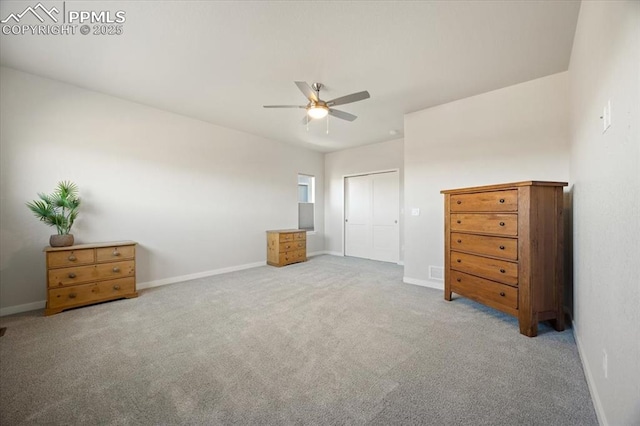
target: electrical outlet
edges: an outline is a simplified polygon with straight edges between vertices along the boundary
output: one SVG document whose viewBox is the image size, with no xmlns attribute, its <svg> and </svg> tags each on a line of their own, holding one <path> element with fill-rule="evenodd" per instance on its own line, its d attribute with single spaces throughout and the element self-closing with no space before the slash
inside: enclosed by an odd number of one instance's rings
<svg viewBox="0 0 640 426">
<path fill-rule="evenodd" d="M 608 356 L 606 350 L 603 349 L 603 354 L 602 365 L 603 369 L 604 377 L 606 380 L 608 377 Z"/>
</svg>

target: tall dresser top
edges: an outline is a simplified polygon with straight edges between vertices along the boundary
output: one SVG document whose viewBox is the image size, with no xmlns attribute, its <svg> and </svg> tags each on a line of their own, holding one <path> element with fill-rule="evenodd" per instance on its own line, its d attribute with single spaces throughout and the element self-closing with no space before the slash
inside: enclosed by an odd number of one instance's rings
<svg viewBox="0 0 640 426">
<path fill-rule="evenodd" d="M 568 182 L 540 181 L 523 181 L 519 182 L 501 184 L 462 188 L 456 189 L 442 190 L 439 192 L 443 194 L 460 193 L 466 193 L 481 192 L 495 190 L 501 190 L 515 188 L 525 186 L 559 186 L 561 187 L 568 186 Z"/>
</svg>

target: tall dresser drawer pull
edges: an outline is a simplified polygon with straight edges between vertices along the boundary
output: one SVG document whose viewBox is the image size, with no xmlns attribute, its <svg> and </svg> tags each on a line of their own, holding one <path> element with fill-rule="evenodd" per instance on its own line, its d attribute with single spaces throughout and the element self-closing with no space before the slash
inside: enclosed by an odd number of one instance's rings
<svg viewBox="0 0 640 426">
<path fill-rule="evenodd" d="M 112 254 L 115 258 L 116 257 L 120 256 L 120 252 L 116 251 L 118 250 L 116 249 L 115 248 Z"/>
<path fill-rule="evenodd" d="M 457 243 L 462 243 L 462 241 L 463 240 L 459 239 L 458 238 Z"/>
<path fill-rule="evenodd" d="M 499 201 L 502 205 L 505 201 L 505 199 L 500 199 Z"/>
<path fill-rule="evenodd" d="M 504 269 L 500 269 L 501 274 L 502 273 L 506 273 L 506 270 Z"/>
<path fill-rule="evenodd" d="M 113 288 L 115 290 L 120 290 L 120 286 L 118 285 L 114 285 Z"/>
<path fill-rule="evenodd" d="M 76 293 L 71 293 L 67 296 L 71 299 L 77 298 L 75 297 L 77 296 Z"/>
<path fill-rule="evenodd" d="M 505 222 L 500 222 L 499 225 L 501 226 L 505 226 Z"/>
<path fill-rule="evenodd" d="M 457 223 L 460 224 L 461 224 L 461 220 L 457 220 Z"/>
<path fill-rule="evenodd" d="M 460 263 L 461 263 L 461 259 L 457 259 L 457 262 Z"/>
<path fill-rule="evenodd" d="M 501 250 L 505 250 L 505 246 L 504 245 L 500 245 L 499 248 Z"/>
<path fill-rule="evenodd" d="M 77 260 L 77 259 L 75 255 L 72 254 L 68 256 L 68 260 L 71 261 L 73 261 Z"/>
<path fill-rule="evenodd" d="M 76 274 L 74 273 L 69 273 L 68 276 L 70 278 L 75 278 L 76 276 Z"/>
<path fill-rule="evenodd" d="M 119 267 L 115 267 L 111 270 L 115 273 L 120 272 L 120 268 Z"/>
<path fill-rule="evenodd" d="M 459 199 L 457 202 L 458 205 L 462 203 Z"/>
<path fill-rule="evenodd" d="M 457 282 L 461 282 L 461 278 L 457 278 Z"/>
<path fill-rule="evenodd" d="M 500 292 L 500 294 L 499 292 L 500 296 L 505 297 L 505 292 Z"/>
</svg>

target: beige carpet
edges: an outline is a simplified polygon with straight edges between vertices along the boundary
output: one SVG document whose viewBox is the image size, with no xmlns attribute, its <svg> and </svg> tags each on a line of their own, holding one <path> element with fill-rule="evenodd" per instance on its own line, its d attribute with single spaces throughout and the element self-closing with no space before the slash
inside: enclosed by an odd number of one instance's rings
<svg viewBox="0 0 640 426">
<path fill-rule="evenodd" d="M 520 336 L 515 319 L 464 299 L 446 302 L 439 291 L 401 283 L 402 268 L 393 264 L 321 255 L 305 263 L 282 268 L 263 267 L 142 291 L 139 298 L 81 308 L 45 318 L 40 311 L 0 318 L 0 325 L 8 329 L 0 341 L 0 425 L 43 424 L 165 425 L 176 424 L 310 424 L 543 425 L 597 425 L 597 421 L 571 330 L 559 333 L 542 324 L 538 338 Z"/>
</svg>

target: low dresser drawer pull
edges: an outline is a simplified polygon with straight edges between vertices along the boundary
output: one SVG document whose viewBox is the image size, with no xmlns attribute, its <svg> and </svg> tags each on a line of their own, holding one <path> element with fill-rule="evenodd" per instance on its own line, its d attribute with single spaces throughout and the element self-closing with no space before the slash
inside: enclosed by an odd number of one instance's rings
<svg viewBox="0 0 640 426">
<path fill-rule="evenodd" d="M 460 224 L 461 224 L 461 220 L 457 220 L 457 223 Z"/>
<path fill-rule="evenodd" d="M 505 199 L 500 199 L 499 201 L 500 203 L 504 203 L 505 201 Z"/>
<path fill-rule="evenodd" d="M 120 290 L 120 286 L 118 285 L 114 285 L 113 288 L 115 290 Z"/>
<path fill-rule="evenodd" d="M 116 249 L 115 248 L 112 254 L 115 258 L 116 257 L 120 256 L 120 252 L 116 251 L 118 250 Z"/>
<path fill-rule="evenodd" d="M 504 269 L 500 269 L 501 274 L 502 273 L 506 273 L 506 270 Z"/>
<path fill-rule="evenodd" d="M 68 256 L 68 260 L 71 261 L 73 261 L 77 260 L 77 259 L 75 255 L 72 254 Z"/>
<path fill-rule="evenodd" d="M 461 263 L 461 259 L 457 259 L 457 262 L 460 263 Z"/>
<path fill-rule="evenodd" d="M 459 239 L 458 238 L 457 243 L 462 243 L 462 241 L 463 240 Z"/>
<path fill-rule="evenodd" d="M 462 203 L 459 199 L 457 202 L 458 205 Z"/>
<path fill-rule="evenodd" d="M 75 278 L 76 276 L 76 274 L 74 273 L 69 273 L 68 276 L 70 278 Z"/>
<path fill-rule="evenodd" d="M 505 222 L 500 222 L 499 225 L 501 226 L 505 226 Z"/>
<path fill-rule="evenodd" d="M 461 278 L 457 278 L 457 282 L 461 282 Z"/>
<path fill-rule="evenodd" d="M 71 299 L 72 299 L 76 298 L 77 294 L 75 293 L 71 293 L 67 296 Z"/>
<path fill-rule="evenodd" d="M 111 270 L 115 273 L 120 272 L 120 268 L 119 267 L 115 267 Z"/>
<path fill-rule="evenodd" d="M 500 296 L 504 297 L 505 295 L 505 293 L 504 292 L 500 292 Z"/>
<path fill-rule="evenodd" d="M 506 248 L 504 247 L 506 246 L 503 245 L 499 246 L 500 251 L 501 250 L 504 250 Z"/>
</svg>

